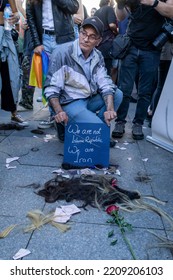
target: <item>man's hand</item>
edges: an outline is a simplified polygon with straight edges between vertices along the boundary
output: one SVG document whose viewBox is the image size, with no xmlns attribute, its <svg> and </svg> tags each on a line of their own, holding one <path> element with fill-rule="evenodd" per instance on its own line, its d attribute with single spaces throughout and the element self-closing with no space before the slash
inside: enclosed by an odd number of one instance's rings
<svg viewBox="0 0 173 280">
<path fill-rule="evenodd" d="M 117 117 L 117 113 L 114 111 L 105 111 L 104 114 L 104 118 L 107 125 L 110 126 L 110 122 Z"/>
<path fill-rule="evenodd" d="M 74 23 L 78 25 L 82 23 L 82 21 L 83 21 L 79 15 L 76 14 L 74 15 L 73 16 Z"/>
<path fill-rule="evenodd" d="M 58 113 L 55 115 L 55 121 L 58 123 L 64 123 L 66 126 L 68 121 L 68 117 L 66 113 L 67 112 L 62 111 Z"/>
<path fill-rule="evenodd" d="M 44 50 L 44 46 L 43 45 L 39 45 L 41 46 L 37 46 L 34 50 L 34 53 L 41 55 L 42 51 Z"/>
</svg>

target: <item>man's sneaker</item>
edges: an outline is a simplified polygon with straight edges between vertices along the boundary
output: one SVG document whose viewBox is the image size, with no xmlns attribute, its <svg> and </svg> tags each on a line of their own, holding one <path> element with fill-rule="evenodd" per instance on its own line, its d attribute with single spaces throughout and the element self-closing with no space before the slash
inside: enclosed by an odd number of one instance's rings
<svg viewBox="0 0 173 280">
<path fill-rule="evenodd" d="M 112 137 L 115 138 L 121 138 L 125 132 L 125 123 L 121 121 L 117 121 L 119 122 L 116 122 L 114 130 L 112 132 Z"/>
<path fill-rule="evenodd" d="M 132 136 L 134 140 L 140 140 L 144 139 L 144 135 L 142 129 L 142 125 L 141 124 L 135 123 L 132 127 Z"/>
<path fill-rule="evenodd" d="M 48 120 L 44 120 L 39 122 L 38 127 L 38 128 L 45 129 L 50 128 L 54 126 L 54 117 L 49 117 Z"/>
<path fill-rule="evenodd" d="M 57 129 L 57 135 L 60 141 L 60 142 L 64 142 L 65 132 L 65 128 L 63 124 L 55 122 L 54 124 L 55 126 L 56 131 Z"/>
<path fill-rule="evenodd" d="M 24 121 L 20 115 L 19 114 L 15 114 L 11 116 L 11 121 L 14 123 L 16 123 L 20 125 L 25 127 L 29 126 L 28 122 Z"/>
</svg>

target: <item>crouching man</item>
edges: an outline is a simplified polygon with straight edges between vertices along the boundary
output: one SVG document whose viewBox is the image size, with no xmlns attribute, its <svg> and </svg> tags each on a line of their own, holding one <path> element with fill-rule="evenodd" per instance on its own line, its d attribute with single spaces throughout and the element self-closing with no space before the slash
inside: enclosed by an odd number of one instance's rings
<svg viewBox="0 0 173 280">
<path fill-rule="evenodd" d="M 102 21 L 98 17 L 94 16 L 85 20 L 84 20 L 79 34 L 79 38 L 70 44 L 64 44 L 52 53 L 47 77 L 44 88 L 46 97 L 50 105 L 53 109 L 55 113 L 55 119 L 58 136 L 61 141 L 64 141 L 64 127 L 68 122 L 97 123 L 105 122 L 109 127 L 111 121 L 117 117 L 116 112 L 122 101 L 122 93 L 107 74 L 104 63 L 104 59 L 100 51 L 95 48 L 101 42 L 104 28 Z"/>
</svg>

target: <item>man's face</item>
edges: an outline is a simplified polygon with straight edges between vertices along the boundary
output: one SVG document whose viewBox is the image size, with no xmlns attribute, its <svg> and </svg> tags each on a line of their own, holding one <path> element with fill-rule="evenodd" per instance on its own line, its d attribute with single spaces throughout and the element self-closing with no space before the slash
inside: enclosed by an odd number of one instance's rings
<svg viewBox="0 0 173 280">
<path fill-rule="evenodd" d="M 102 39 L 98 34 L 95 29 L 91 26 L 87 26 L 83 28 L 81 28 L 79 35 L 79 45 L 85 57 L 87 58 L 93 49 L 94 47 L 98 46 Z"/>
</svg>

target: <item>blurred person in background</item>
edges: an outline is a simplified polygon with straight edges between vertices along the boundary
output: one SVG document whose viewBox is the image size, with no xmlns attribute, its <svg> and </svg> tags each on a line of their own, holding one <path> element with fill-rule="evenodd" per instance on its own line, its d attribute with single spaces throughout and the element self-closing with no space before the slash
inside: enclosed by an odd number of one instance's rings
<svg viewBox="0 0 173 280">
<path fill-rule="evenodd" d="M 50 56 L 54 49 L 60 46 L 61 44 L 75 40 L 73 17 L 73 15 L 76 14 L 79 8 L 79 4 L 78 0 L 57 0 L 59 1 L 51 0 L 27 0 L 26 9 L 27 21 L 29 28 L 31 36 L 31 40 L 33 45 L 33 49 L 34 53 L 41 55 L 43 50 Z M 39 123 L 38 127 L 44 129 L 54 126 L 54 118 L 53 113 L 51 107 L 49 107 L 50 117 L 49 115 L 48 120 L 44 120 Z"/>
<path fill-rule="evenodd" d="M 105 62 L 105 66 L 107 70 L 108 75 L 111 75 L 112 71 L 113 65 L 112 66 L 113 61 L 112 57 L 110 57 L 109 51 L 112 45 L 112 43 L 114 39 L 118 32 L 117 27 L 117 20 L 114 9 L 111 5 L 111 0 L 101 0 L 99 6 L 101 7 L 95 12 L 95 16 L 96 16 L 102 21 L 104 25 L 104 29 L 103 38 L 99 45 L 97 47 L 102 53 Z"/>
<path fill-rule="evenodd" d="M 1 99 L 1 109 L 6 111 L 11 112 L 11 121 L 19 124 L 23 126 L 27 126 L 29 124 L 26 122 L 24 122 L 20 115 L 17 112 L 18 95 L 20 88 L 21 83 L 20 82 L 20 77 L 21 75 L 19 65 L 18 56 L 14 42 L 11 35 L 11 30 L 4 30 L 4 10 L 7 3 L 9 3 L 12 11 L 12 14 L 8 20 L 12 26 L 18 22 L 20 17 L 16 5 L 15 0 L 7 0 L 9 1 L 3 0 L 5 1 L 1 1 L 0 10 L 0 68 L 0 73 L 1 77 L 0 81 Z"/>
<path fill-rule="evenodd" d="M 76 40 L 79 36 L 79 31 L 82 21 L 83 23 L 84 17 L 84 11 L 83 7 L 82 0 L 78 0 L 79 4 L 79 8 L 76 14 L 73 15 L 74 27 L 75 34 L 75 38 Z"/>
<path fill-rule="evenodd" d="M 97 8 L 93 7 L 90 12 L 90 15 L 91 17 L 94 16 L 94 15 L 97 10 Z"/>
</svg>

